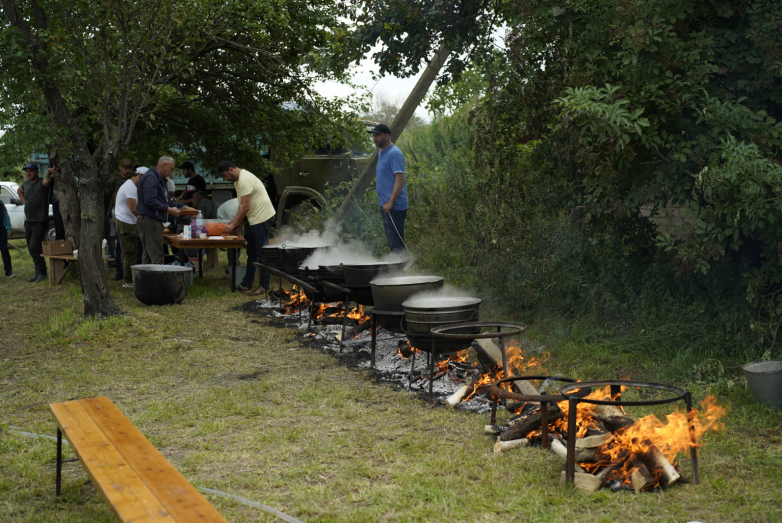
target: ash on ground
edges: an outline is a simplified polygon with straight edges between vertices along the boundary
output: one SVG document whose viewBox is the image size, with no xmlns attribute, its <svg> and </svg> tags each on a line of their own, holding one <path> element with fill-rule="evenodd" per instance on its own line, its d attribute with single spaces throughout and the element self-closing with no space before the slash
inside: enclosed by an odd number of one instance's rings
<svg viewBox="0 0 782 523">
<path fill-rule="evenodd" d="M 375 358 L 375 366 L 371 366 L 371 356 L 372 334 L 370 328 L 340 343 L 343 330 L 342 325 L 320 325 L 318 319 L 309 320 L 308 310 L 285 314 L 279 300 L 266 299 L 249 302 L 236 308 L 247 313 L 260 315 L 277 320 L 271 323 L 282 327 L 293 328 L 303 331 L 302 338 L 319 349 L 341 356 L 354 356 L 346 359 L 353 368 L 371 370 L 379 381 L 393 384 L 428 400 L 429 396 L 429 374 L 428 353 L 420 351 L 413 357 L 406 358 L 400 354 L 400 342 L 407 342 L 407 336 L 393 333 L 379 326 L 376 339 Z M 433 396 L 435 403 L 441 404 L 468 381 L 472 376 L 470 372 L 478 372 L 477 368 L 472 368 L 465 373 L 464 369 L 449 367 L 446 373 L 435 371 L 435 379 L 433 383 Z M 480 413 L 490 412 L 492 403 L 485 397 L 477 395 L 470 400 L 459 403 L 455 408 Z M 344 327 L 349 332 L 356 325 Z M 412 380 L 410 377 L 413 363 Z"/>
</svg>

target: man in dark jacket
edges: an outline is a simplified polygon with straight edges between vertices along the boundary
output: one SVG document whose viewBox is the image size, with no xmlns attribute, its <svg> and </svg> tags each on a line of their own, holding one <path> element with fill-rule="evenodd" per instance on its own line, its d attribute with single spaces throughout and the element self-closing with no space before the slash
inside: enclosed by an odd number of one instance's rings
<svg viewBox="0 0 782 523">
<path fill-rule="evenodd" d="M 51 173 L 53 169 L 48 170 L 45 178 L 41 179 L 38 174 L 38 164 L 29 162 L 24 169 L 27 179 L 18 191 L 19 198 L 24 205 L 25 219 L 25 234 L 29 252 L 33 260 L 35 268 L 35 275 L 26 281 L 31 282 L 41 282 L 48 279 L 46 262 L 42 255 L 42 245 L 49 223 L 49 217 L 48 188 L 52 181 Z"/>
<path fill-rule="evenodd" d="M 171 174 L 174 168 L 175 162 L 170 156 L 164 156 L 159 159 L 157 164 L 142 175 L 137 187 L 138 199 L 136 210 L 138 216 L 137 225 L 139 234 L 143 247 L 143 255 L 142 260 L 144 264 L 164 264 L 164 250 L 163 235 L 164 223 L 167 219 L 166 215 L 179 216 L 183 207 L 187 208 L 170 197 L 167 186 L 167 179 Z"/>
</svg>

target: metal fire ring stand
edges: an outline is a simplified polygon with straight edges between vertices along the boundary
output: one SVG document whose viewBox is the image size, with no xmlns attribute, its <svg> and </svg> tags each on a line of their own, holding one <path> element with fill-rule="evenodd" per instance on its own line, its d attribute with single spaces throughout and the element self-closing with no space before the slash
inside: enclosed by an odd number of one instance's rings
<svg viewBox="0 0 782 523">
<path fill-rule="evenodd" d="M 432 341 L 431 357 L 429 360 L 430 379 L 429 384 L 429 395 L 430 403 L 433 403 L 433 391 L 434 361 L 437 354 L 436 347 L 436 342 L 437 338 L 460 340 L 468 340 L 498 338 L 502 361 L 504 375 L 508 377 L 507 362 L 504 338 L 521 334 L 525 332 L 526 326 L 523 324 L 507 322 L 464 322 L 438 326 L 431 329 Z M 472 333 L 451 333 L 447 331 L 459 329 L 472 329 L 470 328 L 485 329 L 496 328 L 496 332 L 480 333 L 476 334 Z M 503 332 L 502 329 L 511 329 Z"/>
<path fill-rule="evenodd" d="M 561 395 L 568 399 L 568 422 L 567 445 L 566 482 L 573 484 L 575 475 L 575 454 L 577 407 L 579 402 L 583 402 L 596 405 L 621 406 L 646 406 L 666 404 L 682 400 L 685 402 L 688 419 L 688 429 L 691 442 L 690 451 L 693 473 L 693 484 L 699 484 L 699 475 L 695 433 L 692 424 L 692 397 L 690 392 L 675 386 L 650 382 L 626 380 L 600 380 L 579 382 L 563 386 L 560 390 Z M 655 389 L 673 393 L 674 397 L 656 400 L 636 401 L 621 401 L 621 386 L 641 388 Z M 589 390 L 593 387 L 604 387 L 611 386 L 611 397 L 616 400 L 598 400 L 579 397 L 584 389 Z"/>
<path fill-rule="evenodd" d="M 499 387 L 500 384 L 510 382 L 536 380 L 543 381 L 548 380 L 569 383 L 574 383 L 578 380 L 570 378 L 547 376 L 516 376 L 502 379 L 482 387 L 482 390 L 489 392 L 494 399 L 491 414 L 491 423 L 493 426 L 496 422 L 496 411 L 499 398 L 511 399 L 516 401 L 540 403 L 541 425 L 541 446 L 547 449 L 549 445 L 548 436 L 548 415 L 547 410 L 549 404 L 555 404 L 564 401 L 568 401 L 568 399 L 562 395 L 548 395 L 544 394 L 536 395 L 530 395 L 510 392 L 509 390 L 504 390 Z"/>
</svg>

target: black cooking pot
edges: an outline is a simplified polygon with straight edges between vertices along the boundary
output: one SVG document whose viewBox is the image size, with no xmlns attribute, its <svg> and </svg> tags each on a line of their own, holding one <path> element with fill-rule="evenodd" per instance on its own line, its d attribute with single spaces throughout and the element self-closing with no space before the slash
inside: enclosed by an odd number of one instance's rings
<svg viewBox="0 0 782 523">
<path fill-rule="evenodd" d="M 282 245 L 274 244 L 276 245 L 267 245 L 262 247 L 262 251 L 266 265 L 272 268 L 282 271 L 284 266 Z"/>
<path fill-rule="evenodd" d="M 369 286 L 371 281 L 379 276 L 389 275 L 402 272 L 406 269 L 407 262 L 395 262 L 391 263 L 355 264 L 342 264 L 343 271 L 345 282 L 348 286 L 352 285 Z"/>
<path fill-rule="evenodd" d="M 133 277 L 134 293 L 137 299 L 147 305 L 166 305 L 180 303 L 186 298 L 193 268 L 188 267 L 151 264 L 131 265 Z"/>
<path fill-rule="evenodd" d="M 434 276 L 403 276 L 401 277 L 379 278 L 373 279 L 370 283 L 372 289 L 375 305 L 379 309 L 383 311 L 404 311 L 403 302 L 413 295 L 426 291 L 433 291 L 443 288 L 444 277 Z"/>
</svg>

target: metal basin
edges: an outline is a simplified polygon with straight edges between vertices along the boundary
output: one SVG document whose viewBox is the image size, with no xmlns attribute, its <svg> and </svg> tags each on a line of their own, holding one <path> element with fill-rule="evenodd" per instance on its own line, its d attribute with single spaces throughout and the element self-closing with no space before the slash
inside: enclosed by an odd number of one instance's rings
<svg viewBox="0 0 782 523">
<path fill-rule="evenodd" d="M 466 297 L 448 298 L 412 298 L 405 301 L 403 305 L 407 327 L 406 329 L 409 333 L 423 335 L 430 335 L 431 329 L 435 327 L 448 324 L 479 321 L 479 307 L 481 300 L 477 298 Z"/>
<path fill-rule="evenodd" d="M 742 366 L 747 382 L 749 388 L 756 400 L 760 403 L 767 404 L 778 409 L 782 410 L 782 360 L 772 360 L 752 363 Z"/>
<path fill-rule="evenodd" d="M 437 276 L 405 276 L 403 277 L 381 278 L 375 279 L 370 282 L 375 305 L 379 309 L 386 311 L 404 311 L 402 303 L 415 294 L 426 291 L 433 291 L 443 288 L 444 278 Z"/>
<path fill-rule="evenodd" d="M 147 305 L 164 305 L 180 303 L 186 298 L 191 276 L 192 268 L 188 267 L 151 264 L 131 265 L 133 277 L 134 293 L 137 299 Z"/>
</svg>

